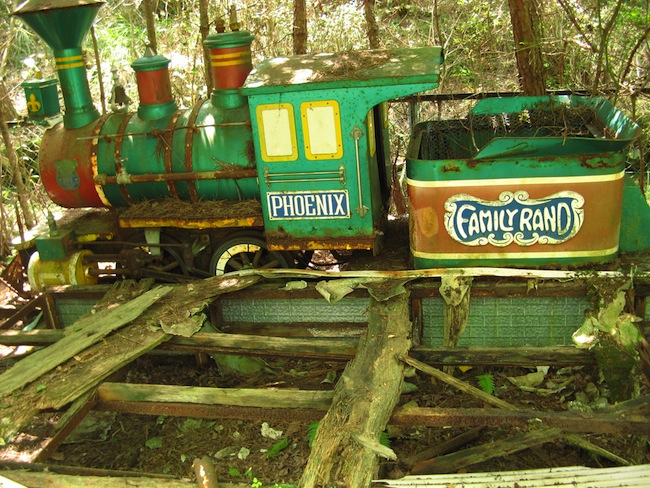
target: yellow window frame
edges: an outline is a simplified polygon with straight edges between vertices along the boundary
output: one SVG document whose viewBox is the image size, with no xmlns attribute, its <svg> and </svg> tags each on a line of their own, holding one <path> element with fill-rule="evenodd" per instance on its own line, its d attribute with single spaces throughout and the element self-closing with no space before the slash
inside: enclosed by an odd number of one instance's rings
<svg viewBox="0 0 650 488">
<path fill-rule="evenodd" d="M 370 157 L 374 157 L 376 153 L 376 137 L 375 130 L 374 109 L 371 109 L 367 115 L 367 125 L 368 139 L 369 153 Z"/>
<path fill-rule="evenodd" d="M 277 103 L 275 104 L 261 104 L 256 107 L 256 114 L 262 159 L 267 162 L 282 161 L 294 161 L 298 159 L 298 154 L 295 121 L 293 105 L 289 103 Z M 271 151 L 273 143 L 277 143 L 281 138 L 284 143 L 283 148 L 289 148 L 283 152 Z M 271 111 L 278 111 L 278 119 L 273 123 L 265 117 Z M 280 121 L 279 114 L 286 112 L 286 116 Z"/>
<path fill-rule="evenodd" d="M 340 116 L 340 110 L 338 102 L 334 100 L 325 100 L 321 101 L 303 102 L 301 105 L 301 117 L 303 125 L 303 133 L 305 152 L 306 158 L 310 160 L 341 159 L 343 155 L 343 151 Z M 317 110 L 323 108 L 332 108 L 332 114 L 331 127 L 325 127 L 324 131 L 322 126 L 315 126 L 313 123 L 310 128 L 310 110 Z M 314 143 L 313 139 L 317 136 L 322 136 L 328 132 L 334 137 L 334 144 L 335 149 L 330 152 L 320 152 L 314 151 Z"/>
</svg>

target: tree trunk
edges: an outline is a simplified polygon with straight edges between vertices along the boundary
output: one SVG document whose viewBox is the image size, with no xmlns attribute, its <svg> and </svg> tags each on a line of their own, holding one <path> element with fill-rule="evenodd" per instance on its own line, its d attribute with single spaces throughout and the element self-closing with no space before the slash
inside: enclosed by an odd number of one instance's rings
<svg viewBox="0 0 650 488">
<path fill-rule="evenodd" d="M 367 26 L 367 33 L 369 44 L 370 49 L 377 49 L 380 47 L 379 38 L 379 31 L 375 15 L 375 0 L 364 0 L 364 8 L 365 18 Z"/>
<path fill-rule="evenodd" d="M 199 0 L 200 28 L 201 41 L 203 42 L 209 34 L 209 4 L 208 0 Z M 208 47 L 202 44 L 203 46 L 204 72 L 205 82 L 207 87 L 208 95 L 213 91 L 213 85 L 211 63 L 210 51 Z"/>
<path fill-rule="evenodd" d="M 4 114 L 5 120 L 10 119 L 15 119 L 19 117 L 12 102 L 7 89 L 4 80 L 0 79 L 0 112 Z"/>
<path fill-rule="evenodd" d="M 311 454 L 299 485 L 305 487 L 347 486 L 360 488 L 369 486 L 378 464 L 378 455 L 394 459 L 393 451 L 379 443 L 380 435 L 385 428 L 392 412 L 399 399 L 403 380 L 403 367 L 397 357 L 407 353 L 411 345 L 411 324 L 409 320 L 409 293 L 405 292 L 381 303 L 372 298 L 369 308 L 369 322 L 367 336 L 361 338 L 356 357 L 349 363 L 336 386 L 332 405 L 320 424 L 314 442 Z"/>
<path fill-rule="evenodd" d="M 10 168 L 13 175 L 13 180 L 16 187 L 16 192 L 23 216 L 26 227 L 31 228 L 36 224 L 35 219 L 30 204 L 29 197 L 29 193 L 26 188 L 23 178 L 22 169 L 13 145 L 2 107 L 0 107 L 0 130 L 5 145 Z"/>
<path fill-rule="evenodd" d="M 294 54 L 307 54 L 307 42 L 308 34 L 307 27 L 306 4 L 306 0 L 294 0 L 294 14 L 293 37 L 293 42 Z"/>
<path fill-rule="evenodd" d="M 157 53 L 157 46 L 155 26 L 153 14 L 153 0 L 144 0 L 143 4 L 145 20 L 146 20 L 147 36 L 149 43 L 149 45 L 154 52 Z"/>
<path fill-rule="evenodd" d="M 538 31 L 537 0 L 508 0 L 512 22 L 515 46 L 515 52 L 519 77 L 519 82 L 524 95 L 546 95 L 546 87 L 539 32 Z"/>
</svg>

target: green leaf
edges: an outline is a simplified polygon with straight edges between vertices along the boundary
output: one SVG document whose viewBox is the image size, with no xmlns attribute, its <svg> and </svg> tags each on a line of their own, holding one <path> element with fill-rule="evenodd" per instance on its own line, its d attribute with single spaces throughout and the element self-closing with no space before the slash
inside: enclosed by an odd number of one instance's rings
<svg viewBox="0 0 650 488">
<path fill-rule="evenodd" d="M 152 437 L 145 442 L 146 447 L 150 449 L 157 449 L 162 447 L 163 443 L 162 437 Z"/>
<path fill-rule="evenodd" d="M 479 375 L 478 374 L 477 378 L 479 386 L 486 394 L 492 395 L 495 389 L 495 385 L 494 380 L 492 374 L 487 373 L 489 374 Z"/>
<path fill-rule="evenodd" d="M 289 445 L 289 439 L 285 438 L 275 443 L 272 447 L 267 453 L 267 457 L 271 458 L 276 456 Z"/>
<path fill-rule="evenodd" d="M 236 468 L 232 467 L 230 467 L 228 471 L 228 475 L 231 477 L 241 477 L 243 476 L 241 472 Z"/>
<path fill-rule="evenodd" d="M 39 392 L 45 390 L 47 387 L 48 386 L 44 384 L 40 384 L 36 389 L 36 392 Z"/>
<path fill-rule="evenodd" d="M 308 427 L 307 432 L 309 447 L 311 448 L 315 439 L 320 422 L 311 422 Z"/>
</svg>

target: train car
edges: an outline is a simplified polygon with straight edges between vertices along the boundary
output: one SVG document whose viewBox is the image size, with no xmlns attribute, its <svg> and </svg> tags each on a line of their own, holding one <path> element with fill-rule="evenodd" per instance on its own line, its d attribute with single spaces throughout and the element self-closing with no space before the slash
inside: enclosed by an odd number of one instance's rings
<svg viewBox="0 0 650 488">
<path fill-rule="evenodd" d="M 385 233 L 392 177 L 386 101 L 437 88 L 443 49 L 434 47 L 295 56 L 264 61 L 253 69 L 250 32 L 220 27 L 204 41 L 210 51 L 215 88 L 209 98 L 180 111 L 171 94 L 167 58 L 149 50 L 133 63 L 140 98 L 137 112 L 115 111 L 101 116 L 91 98 L 81 44 L 103 2 L 96 0 L 28 0 L 13 12 L 43 38 L 54 52 L 65 108 L 63 119 L 44 134 L 39 157 L 40 175 L 52 202 L 71 209 L 103 208 L 52 222 L 48 231 L 21 246 L 35 246 L 27 271 L 34 290 L 54 285 L 95 283 L 100 275 L 153 276 L 167 279 L 179 275 L 209 276 L 249 267 L 290 267 L 315 250 L 380 250 Z M 514 266 L 597 263 L 615 258 L 625 228 L 647 229 L 650 212 L 638 189 L 624 183 L 625 150 L 641 129 L 605 101 L 542 97 L 481 102 L 466 120 L 422 123 L 415 128 L 407 160 L 411 250 L 415 267 L 495 265 Z M 52 81 L 28 83 L 29 111 L 33 117 L 52 116 L 57 110 L 42 107 L 52 96 Z M 545 120 L 557 114 L 589 115 L 579 134 L 545 131 Z M 637 230 L 622 238 L 631 252 L 650 248 L 648 232 Z"/>
</svg>

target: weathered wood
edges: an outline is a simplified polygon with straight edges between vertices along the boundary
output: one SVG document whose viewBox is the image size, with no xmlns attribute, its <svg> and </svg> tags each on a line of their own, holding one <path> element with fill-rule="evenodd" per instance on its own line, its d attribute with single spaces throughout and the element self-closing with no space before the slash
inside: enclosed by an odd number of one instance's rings
<svg viewBox="0 0 650 488">
<path fill-rule="evenodd" d="M 497 482 L 499 487 L 506 488 L 524 487 L 529 488 L 551 488 L 558 487 L 587 488 L 591 487 L 606 488 L 636 487 L 640 488 L 650 486 L 650 464 L 637 466 L 594 469 L 582 466 L 576 466 L 514 471 L 482 472 L 421 476 L 407 476 L 398 480 L 380 480 L 375 483 L 379 486 L 394 487 L 447 488 L 451 487 L 460 488 L 484 488 L 493 487 Z"/>
<path fill-rule="evenodd" d="M 204 307 L 207 302 L 220 294 L 244 288 L 257 282 L 260 278 L 255 276 L 239 277 L 220 276 L 196 282 L 176 286 L 152 307 L 142 314 L 128 326 L 83 351 L 53 370 L 38 378 L 37 382 L 30 383 L 20 391 L 4 398 L 6 406 L 0 419 L 0 436 L 6 439 L 12 436 L 40 409 L 58 409 L 77 398 L 126 364 L 172 337 L 162 332 L 160 328 L 161 323 L 171 324 L 176 320 L 185 320 L 189 311 L 197 311 Z"/>
<path fill-rule="evenodd" d="M 542 411 L 527 409 L 508 410 L 491 408 L 436 408 L 422 407 L 420 408 L 397 408 L 391 417 L 390 423 L 396 425 L 441 426 L 484 426 L 508 428 L 515 427 L 525 429 L 529 427 L 531 422 L 537 423 L 541 421 L 543 425 L 560 428 L 565 432 L 605 434 L 627 434 L 650 435 L 650 423 L 647 416 L 643 413 L 633 414 L 625 413 L 613 414 L 608 411 L 598 413 L 555 411 Z"/>
<path fill-rule="evenodd" d="M 3 471 L 3 476 L 20 483 L 18 486 L 23 486 L 29 488 L 40 488 L 44 487 L 53 488 L 114 488 L 117 486 L 125 486 L 139 488 L 190 488 L 197 486 L 188 480 L 180 480 L 139 477 L 122 477 L 118 478 L 94 476 L 79 476 L 51 473 L 38 473 L 22 471 Z M 0 486 L 5 486 L 0 477 Z M 7 488 L 12 488 L 10 484 Z"/>
<path fill-rule="evenodd" d="M 285 338 L 236 334 L 208 333 L 196 333 L 191 338 L 178 337 L 174 338 L 163 347 L 175 350 L 185 350 L 193 352 L 224 353 L 232 353 L 254 355 L 261 355 L 315 358 L 350 359 L 355 355 L 358 339 L 314 338 L 310 339 L 298 338 Z"/>
<path fill-rule="evenodd" d="M 336 484 L 361 488 L 369 486 L 378 462 L 377 451 L 389 455 L 387 450 L 380 451 L 378 440 L 388 421 L 391 413 L 398 400 L 403 380 L 403 368 L 396 357 L 407 352 L 411 344 L 410 337 L 411 328 L 408 311 L 409 294 L 405 292 L 383 302 L 372 299 L 370 303 L 368 336 L 361 338 L 356 357 L 349 363 L 337 384 L 332 404 L 319 426 L 308 462 L 299 483 L 301 487 L 329 486 Z"/>
<path fill-rule="evenodd" d="M 502 440 L 488 443 L 434 458 L 420 463 L 418 474 L 450 473 L 467 466 L 498 457 L 506 456 L 553 440 L 561 436 L 561 430 L 554 428 L 546 428 L 518 434 Z"/>
<path fill-rule="evenodd" d="M 468 268 L 436 268 L 416 270 L 383 271 L 377 270 L 349 271 L 342 271 L 334 273 L 327 271 L 288 269 L 274 269 L 270 270 L 258 269 L 247 269 L 236 273 L 240 276 L 254 275 L 275 278 L 285 277 L 294 278 L 315 278 L 319 277 L 328 279 L 343 278 L 369 278 L 407 280 L 413 280 L 423 278 L 433 278 L 445 276 L 494 277 L 513 278 L 560 280 L 575 279 L 580 280 L 585 278 L 585 273 L 581 271 L 537 269 L 504 268 L 488 267 L 470 267 Z M 589 278 L 629 278 L 628 274 L 618 271 L 595 271 L 589 273 Z M 650 279 L 650 271 L 643 270 L 635 273 L 634 278 L 635 282 L 647 283 Z"/>
<path fill-rule="evenodd" d="M 502 347 L 480 346 L 450 348 L 414 346 L 410 352 L 410 356 L 424 363 L 432 365 L 467 365 L 506 366 L 528 366 L 532 364 L 560 366 L 573 365 L 595 365 L 595 358 L 590 351 L 577 349 L 573 346 L 536 346 Z"/>
<path fill-rule="evenodd" d="M 354 357 L 358 338 L 333 338 L 269 337 L 263 335 L 198 333 L 189 338 L 173 337 L 160 347 L 164 349 L 192 352 L 258 354 L 283 356 L 289 353 L 298 357 L 323 357 L 333 359 L 350 359 Z M 571 365 L 595 365 L 595 359 L 591 351 L 578 349 L 573 346 L 517 346 L 500 347 L 478 346 L 450 348 L 421 346 L 414 346 L 410 352 L 410 356 L 424 363 L 432 365 L 456 365 L 523 366 L 538 364 L 558 366 Z M 12 331 L 0 331 L 0 344 L 12 346 L 23 345 L 46 345 L 57 341 L 64 335 L 62 330 L 33 330 L 28 332 Z"/>
<path fill-rule="evenodd" d="M 212 405 L 225 405 L 247 407 L 299 408 L 317 408 L 324 409 L 328 408 L 334 395 L 332 391 L 316 391 L 273 389 L 246 389 L 180 386 L 115 383 L 102 383 L 98 390 L 98 400 L 103 401 L 190 403 Z"/>
<path fill-rule="evenodd" d="M 319 322 L 264 323 L 259 321 L 254 323 L 228 323 L 219 325 L 218 328 L 223 332 L 230 334 L 236 334 L 270 336 L 290 338 L 311 338 L 315 337 L 322 338 L 358 338 L 367 331 L 367 324 L 363 322 L 337 322 L 333 323 Z"/>
<path fill-rule="evenodd" d="M 466 327 L 469 313 L 472 277 L 443 276 L 441 285 L 439 291 L 445 303 L 444 309 L 443 346 L 449 348 L 454 348 L 462 335 Z"/>
<path fill-rule="evenodd" d="M 79 320 L 71 327 L 70 332 L 54 344 L 23 359 L 6 372 L 0 376 L 0 397 L 4 396 L 32 381 L 54 368 L 105 337 L 113 331 L 131 322 L 140 315 L 149 307 L 170 291 L 172 287 L 161 287 L 144 294 L 134 300 L 116 308 L 99 310 L 96 314 L 86 316 Z"/>
<path fill-rule="evenodd" d="M 404 457 L 400 460 L 402 464 L 417 470 L 417 463 L 421 461 L 449 453 L 457 450 L 461 447 L 477 439 L 485 428 L 483 425 L 479 427 L 475 427 L 440 444 L 435 445 L 425 450 Z M 412 469 L 410 473 L 414 473 Z"/>
<path fill-rule="evenodd" d="M 438 369 L 423 363 L 405 355 L 398 357 L 407 364 L 440 380 L 445 382 L 454 387 L 484 402 L 495 406 L 501 408 L 509 410 L 517 410 L 517 407 L 483 391 Z"/>
<path fill-rule="evenodd" d="M 47 460 L 63 443 L 67 437 L 83 420 L 88 413 L 92 410 L 96 403 L 96 396 L 95 391 L 89 391 L 74 401 L 68 410 L 64 413 L 56 424 L 56 432 L 30 461 L 35 462 L 39 462 Z"/>
<path fill-rule="evenodd" d="M 0 323 L 0 328 L 4 329 L 8 329 L 14 325 L 19 321 L 25 319 L 27 315 L 38 308 L 43 308 L 44 301 L 42 295 L 40 295 L 31 300 L 26 304 L 20 308 L 16 311 L 1 324 Z"/>
<path fill-rule="evenodd" d="M 445 382 L 487 403 L 507 410 L 514 411 L 518 410 L 518 407 L 487 394 L 481 390 L 457 379 L 437 369 L 427 365 L 407 356 L 403 355 L 399 358 L 408 364 Z M 580 448 L 601 456 L 623 465 L 630 465 L 629 461 L 595 445 L 575 434 L 564 434 L 564 439 Z"/>
</svg>

